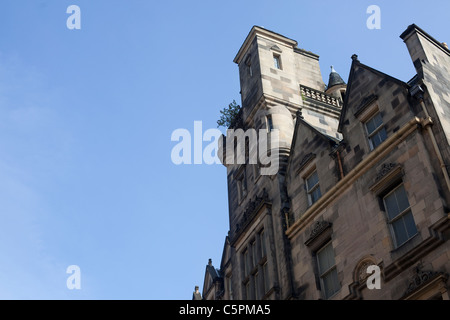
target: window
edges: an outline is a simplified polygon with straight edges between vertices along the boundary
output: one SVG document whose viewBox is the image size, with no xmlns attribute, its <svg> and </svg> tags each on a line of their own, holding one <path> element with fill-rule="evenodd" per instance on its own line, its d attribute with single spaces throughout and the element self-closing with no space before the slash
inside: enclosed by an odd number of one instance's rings
<svg viewBox="0 0 450 320">
<path fill-rule="evenodd" d="M 266 118 L 267 122 L 267 126 L 268 132 L 270 132 L 274 130 L 273 122 L 271 114 L 270 116 L 269 114 Z"/>
<path fill-rule="evenodd" d="M 308 201 L 310 206 L 312 205 L 322 196 L 321 193 L 317 171 L 313 171 L 315 172 L 309 176 L 306 180 L 306 186 L 308 197 Z"/>
<path fill-rule="evenodd" d="M 263 289 L 264 293 L 268 293 L 266 292 L 270 289 L 269 284 L 268 266 L 267 261 L 262 267 L 263 287 L 264 285 Z"/>
<path fill-rule="evenodd" d="M 346 101 L 345 100 L 345 96 L 346 92 L 345 90 L 341 90 L 340 92 L 341 94 L 342 102 Z"/>
<path fill-rule="evenodd" d="M 261 174 L 260 168 L 259 164 L 255 164 L 254 166 L 253 164 L 253 176 L 254 182 L 256 182 L 260 176 Z"/>
<path fill-rule="evenodd" d="M 259 272 L 255 273 L 254 278 L 254 288 L 255 296 L 255 300 L 259 300 L 260 299 L 259 294 L 259 273 L 257 273 Z"/>
<path fill-rule="evenodd" d="M 247 282 L 245 286 L 246 292 L 246 298 L 247 300 L 251 300 L 251 293 L 250 286 L 250 282 Z"/>
<path fill-rule="evenodd" d="M 386 210 L 390 227 L 394 240 L 394 245 L 396 248 L 400 246 L 417 234 L 417 230 L 403 183 L 383 198 Z"/>
<path fill-rule="evenodd" d="M 247 185 L 246 172 L 246 168 L 244 168 L 241 175 L 237 178 L 238 194 L 238 198 L 240 203 L 247 195 Z"/>
<path fill-rule="evenodd" d="M 227 289 L 229 293 L 229 300 L 233 300 L 233 294 L 232 281 L 232 277 L 233 276 L 229 275 L 226 277 Z"/>
<path fill-rule="evenodd" d="M 340 290 L 340 285 L 338 279 L 337 271 L 335 263 L 334 251 L 331 242 L 330 242 L 317 252 L 317 258 L 321 288 L 324 298 L 328 299 Z"/>
<path fill-rule="evenodd" d="M 252 268 L 256 266 L 257 264 L 257 254 L 256 245 L 256 241 L 253 241 L 250 246 L 251 247 L 252 259 Z"/>
<path fill-rule="evenodd" d="M 251 78 L 253 75 L 253 73 L 251 65 L 251 55 L 248 55 L 246 59 L 245 58 L 245 63 L 248 69 L 248 73 Z"/>
<path fill-rule="evenodd" d="M 371 150 L 373 150 L 377 147 L 388 138 L 387 137 L 386 131 L 383 124 L 382 118 L 380 113 L 378 113 L 365 123 L 366 128 L 368 136 L 370 146 Z"/>
<path fill-rule="evenodd" d="M 259 237 L 260 241 L 261 255 L 262 258 L 266 257 L 267 253 L 266 254 L 266 249 L 265 236 L 264 229 L 260 232 Z"/>
<path fill-rule="evenodd" d="M 243 254 L 244 272 L 244 276 L 247 276 L 250 272 L 251 268 L 250 267 L 249 261 L 250 263 L 249 254 L 249 253 L 247 249 L 246 248 Z"/>
<path fill-rule="evenodd" d="M 278 55 L 274 54 L 273 57 L 274 62 L 274 66 L 275 68 L 280 70 L 282 69 L 281 66 L 281 57 Z"/>
<path fill-rule="evenodd" d="M 255 299 L 257 300 L 262 299 L 269 289 L 270 280 L 268 270 L 268 263 L 265 230 L 266 229 L 262 228 L 257 233 L 255 238 L 252 237 L 242 252 L 242 256 L 243 280 L 242 295 L 248 299 Z"/>
</svg>

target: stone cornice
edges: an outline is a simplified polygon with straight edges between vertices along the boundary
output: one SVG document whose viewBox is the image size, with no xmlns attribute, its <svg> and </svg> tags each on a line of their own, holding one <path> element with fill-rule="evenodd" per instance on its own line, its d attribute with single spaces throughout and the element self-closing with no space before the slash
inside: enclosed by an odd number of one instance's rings
<svg viewBox="0 0 450 320">
<path fill-rule="evenodd" d="M 258 36 L 272 40 L 294 48 L 296 48 L 298 44 L 295 40 L 291 39 L 272 31 L 263 28 L 258 26 L 253 26 L 253 27 L 246 38 L 233 61 L 237 64 L 239 64 L 256 36 Z"/>
<path fill-rule="evenodd" d="M 405 43 L 413 34 L 417 34 L 420 35 L 426 39 L 431 43 L 448 55 L 450 55 L 450 51 L 448 48 L 444 47 L 442 43 L 438 41 L 422 29 L 416 25 L 412 23 L 400 36 L 400 37 Z"/>
<path fill-rule="evenodd" d="M 271 207 L 271 203 L 268 194 L 264 188 L 262 197 L 256 196 L 255 200 L 250 201 L 247 205 L 242 216 L 239 220 L 235 227 L 232 231 L 230 238 L 230 245 L 234 247 L 237 242 L 243 234 L 249 227 L 254 220 L 262 211 L 263 207 Z"/>
</svg>

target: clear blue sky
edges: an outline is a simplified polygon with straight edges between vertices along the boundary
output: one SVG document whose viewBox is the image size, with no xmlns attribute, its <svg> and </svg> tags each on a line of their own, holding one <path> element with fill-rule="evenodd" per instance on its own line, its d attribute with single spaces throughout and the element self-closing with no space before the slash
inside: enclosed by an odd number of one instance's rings
<svg viewBox="0 0 450 320">
<path fill-rule="evenodd" d="M 190 299 L 195 285 L 202 286 L 205 269 L 209 257 L 219 267 L 225 237 L 229 228 L 226 171 L 221 165 L 173 165 L 170 155 L 175 143 L 170 140 L 173 131 L 181 127 L 193 131 L 194 121 L 203 121 L 204 130 L 216 127 L 219 111 L 235 98 L 240 103 L 238 71 L 232 60 L 253 25 L 259 25 L 297 40 L 300 47 L 319 54 L 324 81 L 327 82 L 330 64 L 334 66 L 344 79 L 348 79 L 351 55 L 357 53 L 361 62 L 407 82 L 415 73 L 405 45 L 399 37 L 409 24 L 415 23 L 440 41 L 450 42 L 449 1 L 218 1 L 70 0 L 2 0 L 0 6 L 0 299 Z M 381 8 L 381 30 L 370 30 L 366 28 L 367 6 L 375 4 Z M 73 3 L 81 7 L 81 30 L 68 30 L 66 8 Z M 66 269 L 70 264 L 81 267 L 81 290 L 68 290 Z"/>
</svg>

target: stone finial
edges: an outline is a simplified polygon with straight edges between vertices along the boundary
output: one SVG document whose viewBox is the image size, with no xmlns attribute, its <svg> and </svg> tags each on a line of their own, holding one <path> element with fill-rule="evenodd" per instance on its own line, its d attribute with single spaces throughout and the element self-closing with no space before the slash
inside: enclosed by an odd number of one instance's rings
<svg viewBox="0 0 450 320">
<path fill-rule="evenodd" d="M 208 265 L 211 266 L 212 266 L 212 259 L 209 259 L 208 261 Z"/>
<path fill-rule="evenodd" d="M 304 119 L 303 114 L 302 116 L 302 111 L 300 108 L 298 111 L 297 109 L 296 116 L 297 118 Z"/>
<path fill-rule="evenodd" d="M 355 61 L 359 62 L 358 57 L 358 55 L 357 54 L 353 54 L 351 57 L 352 60 Z"/>
<path fill-rule="evenodd" d="M 444 42 L 441 44 L 447 49 L 449 49 L 448 44 Z"/>
</svg>

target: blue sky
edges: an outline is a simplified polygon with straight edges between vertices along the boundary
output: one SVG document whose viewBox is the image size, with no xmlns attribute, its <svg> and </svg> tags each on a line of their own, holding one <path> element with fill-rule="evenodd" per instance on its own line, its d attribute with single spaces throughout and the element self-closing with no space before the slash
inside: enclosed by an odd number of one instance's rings
<svg viewBox="0 0 450 320">
<path fill-rule="evenodd" d="M 240 103 L 238 70 L 232 61 L 252 26 L 259 25 L 297 40 L 300 47 L 319 54 L 324 81 L 327 82 L 330 64 L 334 66 L 344 79 L 348 79 L 351 55 L 357 53 L 361 62 L 405 81 L 415 74 L 406 47 L 399 36 L 409 24 L 415 23 L 440 41 L 450 42 L 450 29 L 447 25 L 450 2 L 396 1 L 162 1 L 3 0 L 0 6 L 0 299 L 190 299 L 195 285 L 202 286 L 205 268 L 209 258 L 219 267 L 225 237 L 229 229 L 226 171 L 221 165 L 173 165 L 170 155 L 175 144 L 170 138 L 174 129 L 183 128 L 193 132 L 194 121 L 202 121 L 204 130 L 216 127 L 219 111 L 234 99 Z M 67 290 L 66 267 L 77 264 L 81 270 L 81 290 Z M 66 8 L 74 3 L 81 8 L 81 30 L 68 30 Z M 373 3 L 381 8 L 381 30 L 368 30 L 366 8 Z"/>
</svg>

